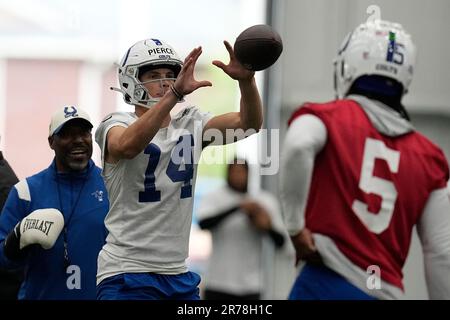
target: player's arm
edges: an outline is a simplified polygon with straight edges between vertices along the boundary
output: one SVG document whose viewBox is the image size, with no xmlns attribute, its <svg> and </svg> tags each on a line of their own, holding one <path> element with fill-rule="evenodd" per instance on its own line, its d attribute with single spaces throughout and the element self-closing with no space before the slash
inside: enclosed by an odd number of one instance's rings
<svg viewBox="0 0 450 320">
<path fill-rule="evenodd" d="M 282 248 L 287 240 L 288 242 L 288 237 L 284 223 L 282 217 L 280 204 L 277 198 L 276 198 L 271 194 L 264 194 L 260 200 L 261 204 L 265 206 L 267 210 L 267 212 L 270 216 L 271 220 L 271 230 L 269 230 L 269 235 L 275 244 L 277 248 Z"/>
<path fill-rule="evenodd" d="M 220 189 L 216 191 L 208 194 L 203 197 L 198 209 L 197 216 L 200 228 L 203 229 L 211 229 L 221 224 L 226 218 L 235 213 L 239 210 L 239 199 L 234 198 L 229 196 L 229 194 L 225 189 Z"/>
<path fill-rule="evenodd" d="M 227 41 L 223 41 L 230 57 L 230 62 L 226 65 L 222 62 L 217 60 L 213 61 L 214 65 L 220 68 L 233 79 L 238 81 L 241 96 L 240 101 L 240 111 L 228 113 L 214 117 L 205 125 L 203 132 L 209 129 L 216 129 L 220 131 L 225 138 L 226 136 L 226 130 L 230 129 L 234 130 L 241 129 L 245 131 L 251 129 L 246 136 L 258 132 L 262 125 L 263 120 L 262 105 L 261 99 L 259 93 L 254 76 L 254 71 L 247 70 L 236 59 L 232 46 Z M 223 140 L 223 144 L 235 142 Z"/>
<path fill-rule="evenodd" d="M 210 216 L 199 219 L 199 225 L 201 229 L 212 229 L 217 226 L 219 225 L 228 217 L 239 210 L 239 206 L 234 206 L 227 209 L 224 209 L 220 211 L 217 211 L 215 215 Z"/>
<path fill-rule="evenodd" d="M 431 299 L 450 299 L 450 207 L 450 203 L 446 187 L 431 193 L 426 205 L 423 213 L 418 223 L 417 228 L 423 251 L 425 268 L 426 279 L 429 295 Z"/>
<path fill-rule="evenodd" d="M 262 232 L 267 233 L 274 243 L 276 247 L 281 247 L 284 243 L 284 238 L 282 234 L 275 228 L 273 223 L 272 216 L 269 212 L 270 209 L 265 206 L 265 204 L 259 201 L 251 200 L 247 200 L 242 202 L 240 206 L 241 210 L 245 212 L 253 226 Z"/>
<path fill-rule="evenodd" d="M 290 235 L 297 253 L 297 257 L 302 259 L 308 254 L 316 250 L 314 245 L 311 233 L 305 228 L 304 215 L 308 197 L 316 155 L 321 151 L 325 144 L 327 139 L 327 131 L 323 122 L 317 117 L 313 115 L 307 114 L 299 117 L 292 122 L 286 134 L 280 168 L 280 193 L 283 216 L 289 235 Z"/>
<path fill-rule="evenodd" d="M 108 130 L 104 159 L 109 163 L 116 163 L 122 159 L 131 159 L 143 151 L 157 133 L 160 128 L 162 123 L 176 103 L 178 99 L 171 92 L 167 92 L 161 99 L 161 100 L 146 112 L 137 120 L 128 127 L 119 126 L 115 126 Z"/>
<path fill-rule="evenodd" d="M 121 126 L 112 127 L 108 132 L 106 145 L 105 160 L 110 163 L 115 163 L 124 158 L 131 159 L 144 150 L 159 130 L 163 122 L 166 118 L 179 99 L 172 90 L 168 90 L 162 98 L 136 121 L 130 126 L 125 128 Z M 185 60 L 182 68 L 174 84 L 175 91 L 184 96 L 191 93 L 199 88 L 213 85 L 208 81 L 197 81 L 194 77 L 194 69 L 197 61 L 202 52 L 201 46 L 192 50 Z"/>
</svg>

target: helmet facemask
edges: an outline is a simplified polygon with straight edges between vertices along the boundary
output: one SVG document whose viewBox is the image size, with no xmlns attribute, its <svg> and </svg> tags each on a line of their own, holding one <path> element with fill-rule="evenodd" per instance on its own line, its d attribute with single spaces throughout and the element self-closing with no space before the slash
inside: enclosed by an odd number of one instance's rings
<svg viewBox="0 0 450 320">
<path fill-rule="evenodd" d="M 178 56 L 172 47 L 162 41 L 155 39 L 148 39 L 139 42 L 132 46 L 127 52 L 123 58 L 119 67 L 118 76 L 121 89 L 111 88 L 123 94 L 125 102 L 132 105 L 138 105 L 148 108 L 157 103 L 164 94 L 167 89 L 176 79 L 182 67 L 182 63 Z M 142 75 L 149 71 L 163 68 L 173 70 L 173 76 L 159 77 L 156 71 L 154 80 L 150 77 L 141 81 Z M 159 88 L 161 91 L 151 94 L 146 86 L 152 83 L 159 83 Z"/>
<path fill-rule="evenodd" d="M 153 105 L 158 102 L 168 89 L 175 82 L 178 75 L 180 69 L 175 67 L 171 65 L 155 65 L 151 64 L 138 67 L 137 70 L 136 83 L 134 93 L 134 99 L 140 103 L 149 106 Z M 161 77 L 159 73 L 155 69 L 169 69 L 174 76 Z M 157 84 L 159 84 L 159 91 L 153 93 L 153 97 L 149 91 L 148 87 L 145 86 L 151 84 L 154 90 L 158 90 Z M 150 76 L 147 75 L 147 79 L 143 81 L 142 78 L 148 73 L 150 73 Z"/>
</svg>

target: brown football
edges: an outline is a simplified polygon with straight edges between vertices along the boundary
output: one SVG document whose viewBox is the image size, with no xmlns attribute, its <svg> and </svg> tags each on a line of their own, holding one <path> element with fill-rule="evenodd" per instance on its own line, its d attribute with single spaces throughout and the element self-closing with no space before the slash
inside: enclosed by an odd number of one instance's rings
<svg viewBox="0 0 450 320">
<path fill-rule="evenodd" d="M 281 54 L 283 49 L 282 40 L 280 36 L 271 26 L 263 24 L 252 26 L 244 30 L 237 38 L 234 44 L 234 51 L 237 59 L 245 68 L 254 71 L 258 71 L 266 69 L 275 63 Z"/>
</svg>

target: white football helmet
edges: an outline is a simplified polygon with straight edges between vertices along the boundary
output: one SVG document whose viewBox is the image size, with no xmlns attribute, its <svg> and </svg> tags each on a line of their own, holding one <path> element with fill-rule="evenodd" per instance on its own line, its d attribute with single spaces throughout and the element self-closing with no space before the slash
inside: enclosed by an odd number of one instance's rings
<svg viewBox="0 0 450 320">
<path fill-rule="evenodd" d="M 175 74 L 175 78 L 166 78 L 151 81 L 159 81 L 162 87 L 163 81 L 171 80 L 175 80 L 181 70 L 183 63 L 173 48 L 162 40 L 154 39 L 148 39 L 137 42 L 129 48 L 120 63 L 118 71 L 118 77 L 120 85 L 120 89 L 116 88 L 110 88 L 122 93 L 126 103 L 133 105 L 139 105 L 149 108 L 160 100 L 151 96 L 143 84 L 139 79 L 140 72 L 144 68 L 155 67 L 168 68 L 173 70 Z"/>
<path fill-rule="evenodd" d="M 352 32 L 345 37 L 334 63 L 334 79 L 337 98 L 344 98 L 347 94 L 354 81 L 361 76 L 366 75 L 375 75 L 384 76 L 395 80 L 403 86 L 403 94 L 407 93 L 410 84 L 412 80 L 416 57 L 416 50 L 410 36 L 403 28 L 400 24 L 381 20 L 374 20 L 360 25 Z"/>
</svg>

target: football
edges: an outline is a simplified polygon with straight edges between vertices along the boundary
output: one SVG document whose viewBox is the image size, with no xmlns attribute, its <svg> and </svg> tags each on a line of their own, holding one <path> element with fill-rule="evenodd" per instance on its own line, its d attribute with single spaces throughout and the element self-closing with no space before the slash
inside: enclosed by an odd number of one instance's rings
<svg viewBox="0 0 450 320">
<path fill-rule="evenodd" d="M 244 30 L 236 39 L 234 46 L 234 50 L 237 60 L 247 69 L 254 71 L 258 71 L 266 69 L 275 63 L 281 54 L 283 49 L 282 40 L 280 36 L 271 26 L 263 24 L 252 26 Z"/>
</svg>

